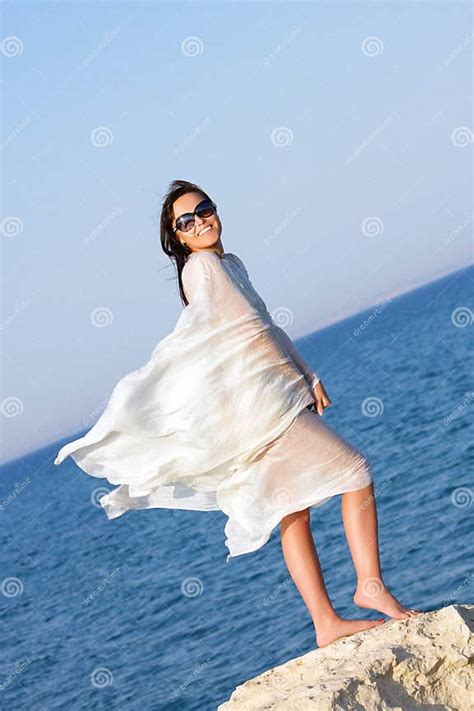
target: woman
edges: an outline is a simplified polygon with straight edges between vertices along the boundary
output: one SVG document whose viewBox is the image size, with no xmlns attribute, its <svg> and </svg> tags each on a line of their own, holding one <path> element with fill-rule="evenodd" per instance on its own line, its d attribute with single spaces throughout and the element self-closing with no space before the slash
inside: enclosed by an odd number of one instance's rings
<svg viewBox="0 0 474 711">
<path fill-rule="evenodd" d="M 371 471 L 366 459 L 320 420 L 323 411 L 331 402 L 319 377 L 299 355 L 285 332 L 273 321 L 239 257 L 225 252 L 221 241 L 222 225 L 214 202 L 199 186 L 185 181 L 173 181 L 163 202 L 160 225 L 162 249 L 176 264 L 180 294 L 185 306 L 173 332 L 157 344 L 147 364 L 119 380 L 98 422 L 85 436 L 63 446 L 54 462 L 59 465 L 69 454 L 88 475 L 105 478 L 119 486 L 99 500 L 109 518 L 114 518 L 129 510 L 160 507 L 203 510 L 221 510 L 227 515 L 226 544 L 230 552 L 226 559 L 257 550 L 267 542 L 275 526 L 280 523 L 282 548 L 287 567 L 313 619 L 318 647 L 325 646 L 338 638 L 381 624 L 385 620 L 346 620 L 337 615 L 328 596 L 310 528 L 310 507 L 326 503 L 334 494 L 341 494 L 344 526 L 359 581 L 353 602 L 399 620 L 419 613 L 400 604 L 383 584 L 378 551 L 376 510 Z"/>
</svg>

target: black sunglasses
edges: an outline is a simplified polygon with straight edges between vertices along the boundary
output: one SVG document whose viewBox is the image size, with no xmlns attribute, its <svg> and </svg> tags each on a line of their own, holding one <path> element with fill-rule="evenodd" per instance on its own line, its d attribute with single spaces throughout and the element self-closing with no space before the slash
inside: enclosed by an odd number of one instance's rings
<svg viewBox="0 0 474 711">
<path fill-rule="evenodd" d="M 193 213 L 185 213 L 179 216 L 176 221 L 176 225 L 173 229 L 173 233 L 179 230 L 183 232 L 187 232 L 194 228 L 195 222 L 194 216 L 196 215 L 201 218 L 209 218 L 216 212 L 217 206 L 212 200 L 204 199 L 196 207 Z"/>
</svg>

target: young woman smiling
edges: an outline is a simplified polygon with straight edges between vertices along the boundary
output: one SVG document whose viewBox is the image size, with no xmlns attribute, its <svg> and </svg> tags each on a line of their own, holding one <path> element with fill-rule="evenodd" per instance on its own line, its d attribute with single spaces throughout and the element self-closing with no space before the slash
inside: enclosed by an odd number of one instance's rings
<svg viewBox="0 0 474 711">
<path fill-rule="evenodd" d="M 119 486 L 99 500 L 111 520 L 132 509 L 169 508 L 223 511 L 227 517 L 225 528 L 228 559 L 260 549 L 279 524 L 284 560 L 313 620 L 318 647 L 325 646 L 338 638 L 382 624 L 386 619 L 341 619 L 329 599 L 310 527 L 310 509 L 340 494 L 344 529 L 357 574 L 354 604 L 400 620 L 420 613 L 404 606 L 390 593 L 383 580 L 379 557 L 376 505 L 370 465 L 365 457 L 322 421 L 323 411 L 332 403 L 319 376 L 300 356 L 286 332 L 274 322 L 238 255 L 223 250 L 221 221 L 214 202 L 201 187 L 186 181 L 173 181 L 163 201 L 160 226 L 162 249 L 176 265 L 179 290 L 184 307 L 173 332 L 157 344 L 147 364 L 119 380 L 98 423 L 83 437 L 65 445 L 54 460 L 57 465 L 68 455 L 91 476 L 102 477 Z"/>
</svg>

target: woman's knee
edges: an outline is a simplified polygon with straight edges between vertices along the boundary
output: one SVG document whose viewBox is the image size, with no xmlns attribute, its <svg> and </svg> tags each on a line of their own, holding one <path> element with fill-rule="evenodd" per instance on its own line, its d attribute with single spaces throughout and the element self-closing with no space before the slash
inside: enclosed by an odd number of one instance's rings
<svg viewBox="0 0 474 711">
<path fill-rule="evenodd" d="M 310 523 L 310 507 L 288 514 L 282 519 L 281 523 L 286 524 L 290 523 L 294 521 L 299 521 L 303 523 Z"/>
<path fill-rule="evenodd" d="M 353 470 L 355 478 L 356 478 L 364 485 L 368 485 L 373 482 L 372 467 L 371 461 L 364 455 L 357 452 L 356 463 Z"/>
</svg>

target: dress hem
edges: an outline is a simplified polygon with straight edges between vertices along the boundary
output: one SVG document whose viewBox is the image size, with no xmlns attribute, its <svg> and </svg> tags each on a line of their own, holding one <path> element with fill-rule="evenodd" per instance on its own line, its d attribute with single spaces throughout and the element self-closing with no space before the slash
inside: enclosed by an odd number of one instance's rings
<svg viewBox="0 0 474 711">
<path fill-rule="evenodd" d="M 364 488 L 374 481 L 371 476 L 364 485 L 360 483 L 352 487 L 345 487 L 336 491 L 328 496 L 321 499 L 315 499 L 312 497 L 296 504 L 288 509 L 277 513 L 270 521 L 265 532 L 256 545 L 251 548 L 243 550 L 236 554 L 229 553 L 226 558 L 227 564 L 230 558 L 235 558 L 248 553 L 254 552 L 265 545 L 269 540 L 275 527 L 279 524 L 284 517 L 292 513 L 308 508 L 320 506 L 330 501 L 335 496 L 360 490 Z"/>
</svg>

